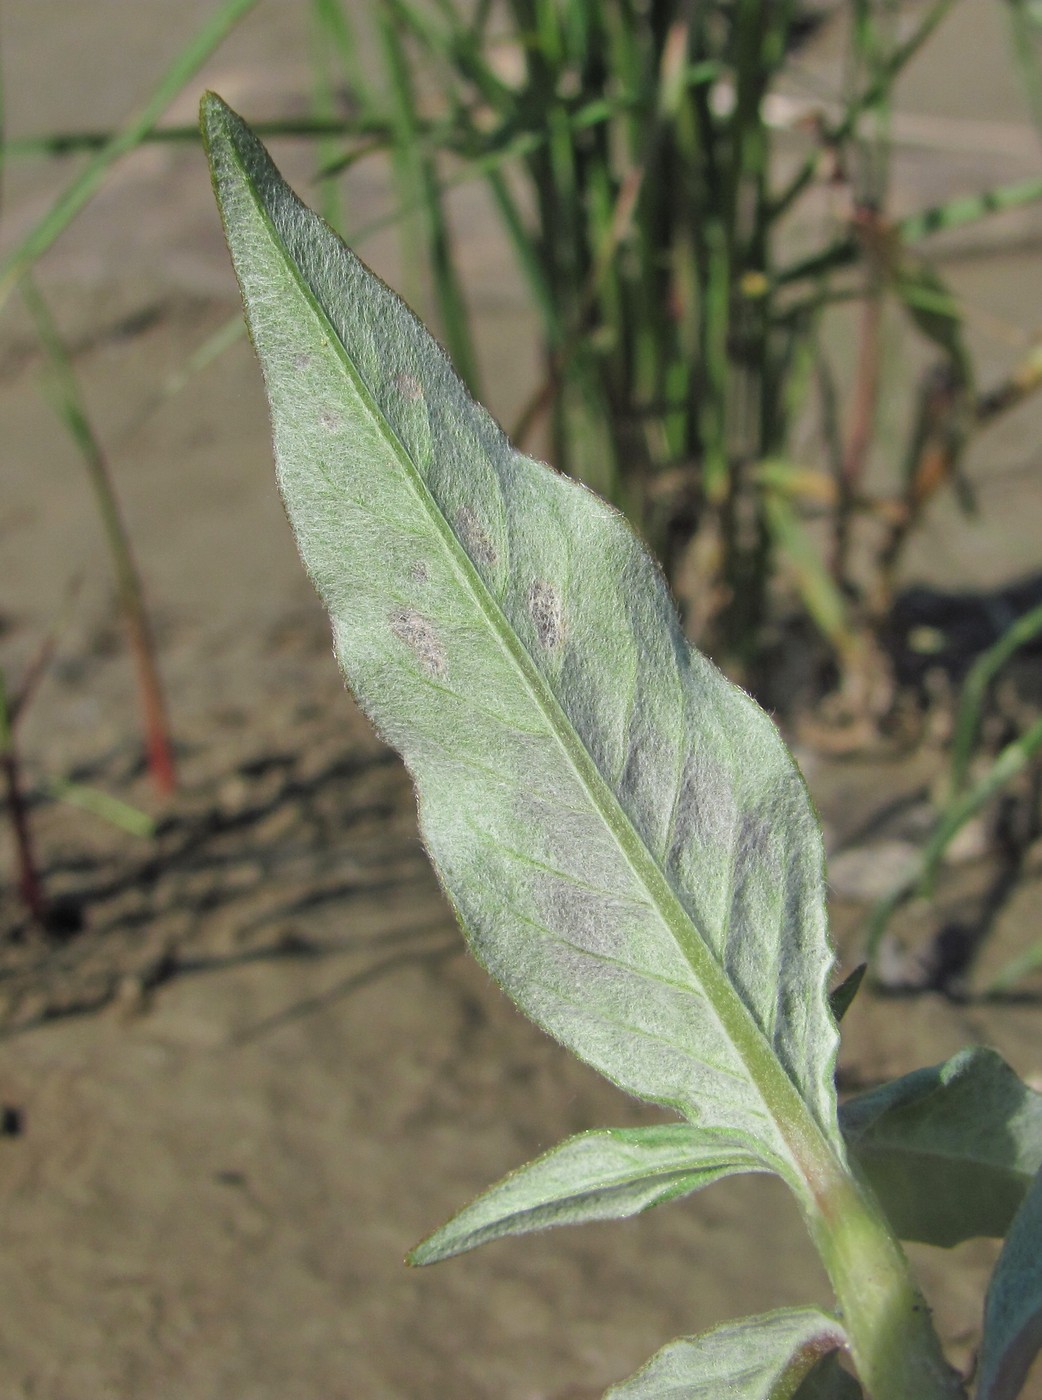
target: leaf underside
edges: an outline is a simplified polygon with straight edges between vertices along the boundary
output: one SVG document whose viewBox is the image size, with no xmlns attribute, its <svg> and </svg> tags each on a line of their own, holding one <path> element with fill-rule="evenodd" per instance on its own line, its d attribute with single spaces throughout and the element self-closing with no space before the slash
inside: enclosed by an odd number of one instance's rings
<svg viewBox="0 0 1042 1400">
<path fill-rule="evenodd" d="M 839 1119 L 851 1154 L 858 1160 L 894 1229 L 900 1238 L 948 1247 L 975 1236 L 1004 1236 L 1042 1162 L 1042 1095 L 1027 1087 L 994 1050 L 970 1046 L 940 1066 L 924 1068 L 844 1103 Z"/>
<path fill-rule="evenodd" d="M 977 1400 L 1015 1400 L 1023 1391 L 1025 1381 L 1042 1344 L 1042 1172 L 1035 1179 L 1014 1220 L 996 1265 L 986 1298 L 978 1380 Z"/>
<path fill-rule="evenodd" d="M 682 1123 L 654 1127 L 592 1131 L 570 1138 L 493 1186 L 411 1252 L 407 1262 L 417 1265 L 433 1263 L 506 1236 L 523 1234 L 560 1225 L 629 1217 L 654 1206 L 694 1192 L 728 1175 L 763 1169 L 757 1158 L 728 1142 L 726 1134 L 710 1135 Z"/>
<path fill-rule="evenodd" d="M 678 1339 L 662 1349 L 637 1374 L 606 1391 L 604 1400 L 722 1400 L 789 1400 L 824 1356 L 846 1345 L 845 1333 L 837 1320 L 812 1308 L 781 1310 L 728 1323 L 698 1337 Z M 835 1393 L 844 1394 L 847 1388 L 835 1385 Z"/>
<path fill-rule="evenodd" d="M 832 1084 L 837 1035 L 824 991 L 829 968 L 820 831 L 802 781 L 768 716 L 687 644 L 661 574 L 622 517 L 579 485 L 513 450 L 489 415 L 469 398 L 443 354 L 410 311 L 290 191 L 251 132 L 219 99 L 207 96 L 202 113 L 215 187 L 269 396 L 280 485 L 305 563 L 331 615 L 337 655 L 361 706 L 404 758 L 416 783 L 422 838 L 474 952 L 526 1014 L 631 1094 L 674 1108 L 703 1130 L 719 1130 L 806 1192 L 796 1141 L 809 1133 L 842 1155 Z"/>
</svg>

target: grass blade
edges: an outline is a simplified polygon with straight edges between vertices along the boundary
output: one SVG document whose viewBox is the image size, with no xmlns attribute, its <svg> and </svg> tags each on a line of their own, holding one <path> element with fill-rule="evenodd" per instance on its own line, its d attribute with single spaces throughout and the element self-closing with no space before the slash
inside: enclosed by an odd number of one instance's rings
<svg viewBox="0 0 1042 1400">
<path fill-rule="evenodd" d="M 968 674 L 963 685 L 952 748 L 950 790 L 953 798 L 964 788 L 986 695 L 991 684 L 1006 663 L 1016 652 L 1042 635 L 1042 603 L 1016 620 L 991 647 L 978 657 Z"/>
<path fill-rule="evenodd" d="M 0 308 L 4 305 L 17 281 L 51 245 L 97 191 L 113 163 L 140 144 L 168 106 L 232 29 L 255 4 L 257 0 L 225 0 L 187 44 L 161 79 L 141 111 L 134 116 L 95 153 L 81 172 L 64 191 L 48 212 L 31 230 L 0 267 Z"/>
<path fill-rule="evenodd" d="M 764 517 L 774 544 L 791 569 L 797 589 L 809 615 L 840 656 L 849 656 L 854 644 L 848 605 L 840 589 L 827 570 L 819 552 L 807 532 L 792 502 L 779 491 L 768 487 L 763 494 Z"/>
<path fill-rule="evenodd" d="M 894 230 L 895 240 L 903 246 L 913 247 L 931 234 L 952 231 L 989 217 L 1042 199 L 1042 178 L 1032 178 L 976 194 L 958 197 L 908 216 L 896 223 Z M 861 256 L 862 248 L 858 238 L 842 238 L 825 249 L 779 270 L 775 279 L 777 286 L 819 277 L 824 273 L 851 265 Z"/>
<path fill-rule="evenodd" d="M 151 838 L 155 833 L 156 825 L 154 819 L 139 808 L 95 787 L 63 779 L 54 779 L 48 785 L 49 790 L 55 798 L 98 817 L 115 828 L 133 836 L 144 839 Z"/>
<path fill-rule="evenodd" d="M 468 315 L 453 256 L 451 234 L 442 201 L 442 194 L 434 154 L 420 143 L 421 117 L 416 104 L 413 80 L 395 15 L 383 14 L 380 28 L 392 96 L 391 120 L 394 133 L 393 158 L 404 203 L 415 192 L 423 222 L 424 243 L 433 280 L 443 339 L 468 386 L 477 393 L 478 371 L 470 333 Z M 417 240 L 413 237 L 406 252 L 411 252 Z"/>
<path fill-rule="evenodd" d="M 951 799 L 912 868 L 895 889 L 875 906 L 869 921 L 864 955 L 871 966 L 887 927 L 895 912 L 919 890 L 928 893 L 947 848 L 959 830 L 991 801 L 1015 776 L 1021 772 L 1042 748 L 1042 718 L 1038 718 L 1021 736 L 1004 747 L 989 768 L 974 785 Z"/>
<path fill-rule="evenodd" d="M 1042 71 L 1038 43 L 1041 33 L 1036 8 L 1030 4 L 1030 0 L 1010 0 L 1008 10 L 1012 34 L 1014 54 L 1020 74 L 1022 84 L 1035 125 L 1042 136 Z"/>
</svg>

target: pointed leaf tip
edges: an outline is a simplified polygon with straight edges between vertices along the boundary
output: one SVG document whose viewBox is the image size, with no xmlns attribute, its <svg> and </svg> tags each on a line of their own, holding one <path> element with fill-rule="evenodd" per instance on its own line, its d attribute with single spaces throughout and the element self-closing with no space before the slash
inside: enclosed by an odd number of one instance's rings
<svg viewBox="0 0 1042 1400">
<path fill-rule="evenodd" d="M 201 97 L 199 110 L 201 131 L 208 149 L 222 124 L 222 119 L 227 115 L 232 114 L 232 110 L 213 90 L 206 90 Z"/>
<path fill-rule="evenodd" d="M 406 1262 L 426 1266 L 503 1237 L 523 1234 L 561 1225 L 631 1217 L 658 1204 L 685 1196 L 731 1174 L 764 1170 L 761 1162 L 746 1146 L 718 1133 L 705 1133 L 684 1123 L 652 1127 L 593 1131 L 571 1137 L 494 1185 L 412 1251 Z"/>
</svg>

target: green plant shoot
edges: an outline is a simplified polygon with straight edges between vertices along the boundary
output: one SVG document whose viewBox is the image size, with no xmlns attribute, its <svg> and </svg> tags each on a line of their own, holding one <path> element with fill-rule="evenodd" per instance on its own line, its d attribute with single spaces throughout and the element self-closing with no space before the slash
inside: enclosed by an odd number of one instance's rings
<svg viewBox="0 0 1042 1400">
<path fill-rule="evenodd" d="M 416 784 L 421 830 L 434 867 L 475 954 L 528 1016 L 623 1089 L 675 1113 L 677 1121 L 646 1129 L 591 1132 L 569 1140 L 500 1183 L 414 1250 L 412 1263 L 430 1263 L 495 1238 L 556 1224 L 629 1215 L 739 1172 L 774 1172 L 790 1186 L 836 1290 L 836 1313 L 797 1306 L 675 1342 L 610 1394 L 621 1400 L 732 1395 L 748 1400 L 784 1400 L 814 1371 L 815 1395 L 849 1395 L 850 1377 L 821 1359 L 845 1351 L 873 1400 L 940 1400 L 966 1393 L 947 1362 L 886 1210 L 907 1204 L 899 1166 L 937 1141 L 937 1155 L 965 1159 L 969 1206 L 954 1185 L 938 1228 L 950 1239 L 973 1232 L 975 1191 L 1002 1176 L 1001 1229 L 1018 1209 L 1042 1157 L 1038 1098 L 985 1051 L 879 1092 L 843 1132 L 833 1084 L 838 1035 L 827 992 L 830 969 L 820 828 L 802 780 L 770 719 L 686 642 L 661 573 L 622 516 L 581 486 L 515 451 L 489 416 L 471 400 L 441 351 L 407 308 L 292 194 L 246 125 L 212 94 L 203 100 L 203 127 L 217 196 L 270 400 L 279 481 L 303 559 L 330 613 L 338 658 L 362 707 L 403 757 Z M 1020 1135 L 966 1114 L 977 1083 L 999 1076 Z"/>
</svg>

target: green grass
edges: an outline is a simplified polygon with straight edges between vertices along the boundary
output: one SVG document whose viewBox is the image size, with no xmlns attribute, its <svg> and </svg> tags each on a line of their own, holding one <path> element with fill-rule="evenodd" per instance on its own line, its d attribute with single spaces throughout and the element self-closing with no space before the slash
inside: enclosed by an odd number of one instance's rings
<svg viewBox="0 0 1042 1400">
<path fill-rule="evenodd" d="M 780 598 L 810 618 L 848 711 L 872 708 L 865 677 L 887 664 L 881 644 L 904 556 L 939 492 L 961 488 L 960 462 L 968 442 L 1040 383 L 1033 357 L 1003 385 L 980 387 L 963 335 L 964 311 L 929 259 L 929 239 L 1041 199 L 1042 177 L 960 195 L 893 220 L 888 212 L 894 90 L 911 61 L 929 62 L 930 43 L 955 0 L 931 0 L 900 30 L 891 0 L 850 0 L 840 100 L 804 138 L 782 179 L 764 101 L 791 72 L 799 8 L 789 0 L 715 0 L 711 3 L 556 0 L 381 0 L 360 10 L 339 0 L 313 0 L 300 11 L 312 68 L 310 113 L 256 125 L 259 133 L 313 144 L 321 213 L 357 244 L 392 225 L 401 240 L 408 295 L 433 323 L 474 393 L 483 378 L 453 197 L 468 183 L 483 186 L 539 327 L 542 372 L 510 431 L 623 507 L 652 545 L 676 588 L 690 634 L 752 687 L 763 681 L 763 640 Z M 252 9 L 255 0 L 224 0 L 185 45 L 140 108 L 114 130 L 68 130 L 9 137 L 0 90 L 0 190 L 6 163 L 85 158 L 51 206 L 0 266 L 0 307 L 19 284 L 26 288 L 61 416 L 93 481 L 138 659 L 148 725 L 164 728 L 162 689 L 148 678 L 148 618 L 103 450 L 54 317 L 34 286 L 36 267 L 122 159 L 145 143 L 196 142 L 196 128 L 161 124 L 165 110 Z M 395 210 L 363 225 L 346 204 L 344 178 L 363 161 L 387 162 L 397 194 Z M 1038 23 L 1027 0 L 1009 6 L 1013 49 L 1031 112 L 1042 121 Z M 927 351 L 933 377 L 901 390 L 887 378 L 882 348 L 895 329 Z M 911 422 L 906 441 L 889 444 L 888 483 L 875 495 L 866 490 L 867 464 L 880 456 L 880 403 Z M 164 388 L 177 394 L 242 332 L 237 316 L 199 348 Z M 859 309 L 854 373 L 828 352 L 830 317 L 853 304 Z M 814 223 L 808 214 L 831 172 L 839 176 L 832 203 L 850 214 Z M 788 230 L 796 219 L 818 230 L 797 255 Z M 965 774 L 974 724 L 956 740 L 956 766 Z M 950 800 L 975 809 L 959 777 Z"/>
</svg>

